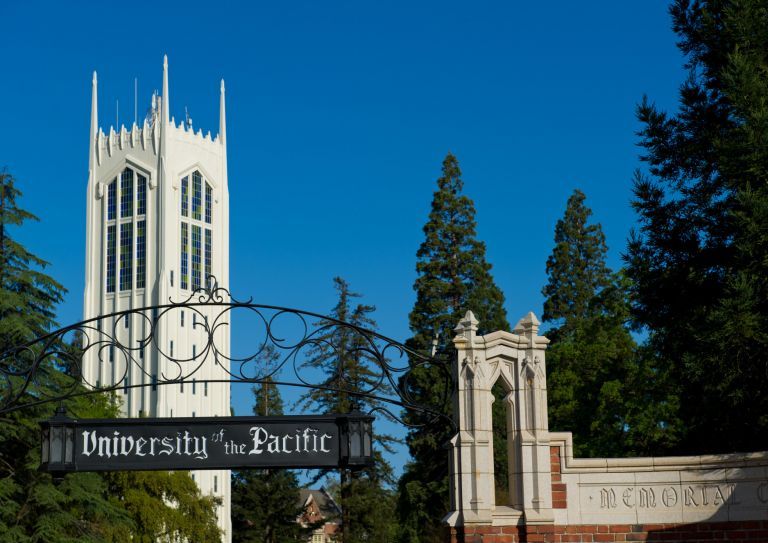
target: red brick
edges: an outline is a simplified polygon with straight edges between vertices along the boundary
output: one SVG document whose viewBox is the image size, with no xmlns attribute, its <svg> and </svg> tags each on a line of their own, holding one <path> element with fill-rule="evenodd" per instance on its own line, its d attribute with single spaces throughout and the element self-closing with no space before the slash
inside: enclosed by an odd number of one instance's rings
<svg viewBox="0 0 768 543">
<path fill-rule="evenodd" d="M 610 527 L 609 525 L 610 532 L 615 533 L 627 533 L 631 531 L 631 526 L 629 525 L 611 525 Z"/>
<path fill-rule="evenodd" d="M 501 528 L 496 526 L 479 526 L 474 529 L 476 534 L 496 534 L 501 533 Z"/>
<path fill-rule="evenodd" d="M 633 532 L 635 533 L 630 533 L 626 534 L 626 540 L 629 541 L 646 541 L 647 539 L 647 533 L 639 532 Z"/>
<path fill-rule="evenodd" d="M 592 539 L 596 542 L 614 542 L 615 538 L 614 534 L 606 533 L 599 533 L 594 535 L 594 539 Z"/>
</svg>

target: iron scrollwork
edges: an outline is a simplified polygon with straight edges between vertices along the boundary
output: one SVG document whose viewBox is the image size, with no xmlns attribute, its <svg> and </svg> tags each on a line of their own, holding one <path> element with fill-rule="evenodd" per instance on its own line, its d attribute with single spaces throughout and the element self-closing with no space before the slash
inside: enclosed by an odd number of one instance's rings
<svg viewBox="0 0 768 543">
<path fill-rule="evenodd" d="M 449 361 L 440 358 L 425 356 L 392 339 L 358 325 L 315 313 L 277 306 L 255 304 L 252 299 L 237 300 L 211 276 L 207 285 L 194 291 L 183 301 L 126 310 L 100 316 L 67 326 L 0 354 L 0 374 L 5 382 L 0 387 L 0 414 L 39 404 L 62 401 L 73 396 L 192 382 L 270 383 L 347 395 L 357 407 L 364 405 L 369 414 L 379 412 L 410 426 L 415 423 L 403 421 L 399 411 L 421 413 L 419 426 L 439 421 L 453 425 L 447 409 L 454 386 Z M 186 319 L 199 338 L 200 350 L 184 357 L 177 356 L 163 340 L 165 323 L 178 318 Z M 430 369 L 445 386 L 441 405 L 423 405 L 414 397 L 411 377 L 422 368 Z M 234 357 L 223 338 L 234 320 L 238 327 L 246 325 L 252 351 Z M 308 362 L 318 356 L 330 357 L 335 365 L 331 375 L 314 370 Z M 104 384 L 93 378 L 88 368 L 108 365 L 117 373 Z M 42 374 L 54 370 L 60 375 L 56 388 L 33 386 Z M 221 379 L 197 379 L 203 368 L 210 364 L 216 365 Z M 137 382 L 128 381 L 132 374 Z"/>
</svg>

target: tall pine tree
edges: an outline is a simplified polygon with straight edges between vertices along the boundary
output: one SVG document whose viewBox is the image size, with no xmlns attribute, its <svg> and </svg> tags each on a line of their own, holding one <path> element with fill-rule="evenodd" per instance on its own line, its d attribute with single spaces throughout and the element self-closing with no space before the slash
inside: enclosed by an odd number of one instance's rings
<svg viewBox="0 0 768 543">
<path fill-rule="evenodd" d="M 132 526 L 130 518 L 106 498 L 106 486 L 102 478 L 95 474 L 69 475 L 60 486 L 54 485 L 49 474 L 36 471 L 40 461 L 38 421 L 53 416 L 53 405 L 40 405 L 10 413 L 0 420 L 0 541 L 18 543 L 36 541 L 111 541 L 115 537 L 128 535 Z M 18 207 L 17 200 L 21 195 L 11 174 L 3 170 L 0 174 L 0 353 L 50 331 L 54 326 L 55 305 L 61 301 L 65 291 L 61 285 L 42 270 L 48 264 L 16 241 L 14 234 L 28 220 L 38 220 L 34 215 Z M 67 383 L 52 361 L 48 360 L 40 367 L 36 380 L 30 384 L 29 393 L 35 395 L 55 394 Z M 67 402 L 66 407 L 84 414 L 109 412 L 108 402 L 81 398 Z"/>
<path fill-rule="evenodd" d="M 356 330 L 336 323 L 332 320 L 322 320 L 315 324 L 322 330 L 302 367 L 320 372 L 322 388 L 312 389 L 298 401 L 303 407 L 321 413 L 346 413 L 356 409 L 368 411 L 380 405 L 376 400 L 359 394 L 375 388 L 378 394 L 383 395 L 393 392 L 385 380 L 380 380 L 379 361 L 371 355 L 367 339 Z M 389 487 L 394 483 L 391 467 L 380 451 L 393 452 L 392 446 L 397 440 L 390 436 L 375 432 L 373 438 L 375 447 L 373 466 L 356 471 L 341 468 L 338 489 L 338 502 L 342 510 L 341 543 L 389 542 L 394 531 L 394 496 Z M 371 315 L 376 307 L 365 304 L 354 304 L 353 299 L 360 297 L 343 278 L 337 277 L 332 280 L 339 297 L 329 317 L 364 329 L 375 330 L 376 324 Z M 319 473 L 318 478 L 329 472 Z"/>
<path fill-rule="evenodd" d="M 677 452 L 709 452 L 768 448 L 768 319 L 768 138 L 768 3 L 764 0 L 676 0 L 669 10 L 690 75 L 680 88 L 679 110 L 671 115 L 661 111 L 645 99 L 637 110 L 642 126 L 640 134 L 647 171 L 636 173 L 634 207 L 639 216 L 639 230 L 630 237 L 626 258 L 628 274 L 632 281 L 633 311 L 638 324 L 649 329 L 649 351 L 673 377 L 679 389 L 680 416 L 684 433 Z"/>
<path fill-rule="evenodd" d="M 293 471 L 281 469 L 249 469 L 232 473 L 232 518 L 234 543 L 292 543 L 306 540 L 312 530 L 300 525 L 296 520 L 302 512 L 297 478 Z M 254 399 L 253 413 L 258 416 L 274 416 L 283 414 L 283 403 L 278 387 L 268 376 L 253 389 Z M 279 357 L 273 346 L 265 346 L 260 359 L 264 367 L 262 374 L 271 374 Z"/>
<path fill-rule="evenodd" d="M 674 434 L 663 408 L 666 391 L 659 378 L 648 388 L 644 362 L 628 329 L 629 311 L 626 284 L 621 275 L 613 273 L 606 264 L 607 245 L 600 223 L 590 223 L 591 210 L 585 205 L 585 195 L 577 189 L 568 200 L 563 218 L 555 226 L 555 246 L 546 266 L 548 281 L 542 292 L 545 297 L 543 321 L 552 325 L 546 334 L 552 341 L 547 354 L 549 417 L 549 426 L 554 430 L 573 432 L 575 452 L 580 456 L 617 456 L 653 452 L 655 447 L 663 447 L 665 439 Z"/>
<path fill-rule="evenodd" d="M 431 353 L 433 338 L 438 338 L 437 355 L 452 361 L 455 354 L 452 342 L 454 328 L 467 310 L 472 310 L 479 320 L 482 333 L 509 328 L 503 304 L 504 296 L 493 280 L 490 265 L 486 260 L 484 243 L 477 239 L 474 203 L 463 192 L 463 183 L 458 162 L 454 154 L 448 153 L 443 161 L 442 174 L 438 179 L 428 220 L 423 229 L 425 238 L 417 253 L 417 278 L 414 285 L 417 298 L 409 317 L 410 326 L 413 336 L 407 343 L 410 348 L 427 356 Z M 448 456 L 445 445 L 451 437 L 449 425 L 441 423 L 427 425 L 428 417 L 415 412 L 407 412 L 405 421 L 417 426 L 408 433 L 407 441 L 413 461 L 407 465 L 399 485 L 399 511 L 402 541 L 413 542 L 439 541 L 442 536 L 442 518 L 448 510 Z M 444 391 L 451 386 L 436 368 L 417 367 L 413 369 L 409 385 L 411 394 L 421 403 L 444 411 L 450 407 L 443 404 Z"/>
</svg>

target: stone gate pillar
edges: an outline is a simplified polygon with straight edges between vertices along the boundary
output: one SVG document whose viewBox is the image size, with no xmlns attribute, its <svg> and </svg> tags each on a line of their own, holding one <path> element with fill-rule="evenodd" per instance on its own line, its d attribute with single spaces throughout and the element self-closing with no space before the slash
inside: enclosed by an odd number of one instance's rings
<svg viewBox="0 0 768 543">
<path fill-rule="evenodd" d="M 451 462 L 452 510 L 445 520 L 458 533 L 475 532 L 485 526 L 516 526 L 520 524 L 553 524 L 550 455 L 547 410 L 545 351 L 549 339 L 538 335 L 539 322 L 533 313 L 528 313 L 517 324 L 512 332 L 498 331 L 482 336 L 477 335 L 479 322 L 469 310 L 455 330 L 454 344 L 458 352 L 457 362 L 453 370 L 458 387 L 454 399 L 454 416 L 459 430 L 451 442 Z M 507 457 L 509 468 L 509 495 L 497 500 L 495 495 L 494 474 L 492 410 L 494 399 L 492 387 L 499 380 L 506 391 L 505 404 L 507 432 Z"/>
</svg>

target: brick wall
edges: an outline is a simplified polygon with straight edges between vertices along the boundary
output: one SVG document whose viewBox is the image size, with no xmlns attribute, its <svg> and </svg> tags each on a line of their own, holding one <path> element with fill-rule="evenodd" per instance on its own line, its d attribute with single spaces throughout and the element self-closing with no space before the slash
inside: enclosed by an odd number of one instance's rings
<svg viewBox="0 0 768 543">
<path fill-rule="evenodd" d="M 567 488 L 566 484 L 562 483 L 561 474 L 561 468 L 560 447 L 556 446 L 550 446 L 550 456 L 552 495 L 552 505 L 554 509 L 567 509 Z"/>
<path fill-rule="evenodd" d="M 731 543 L 745 543 L 768 542 L 768 521 L 736 521 L 732 522 L 686 524 L 606 525 L 550 526 L 507 526 L 501 527 L 485 526 L 450 529 L 449 539 L 450 543 L 514 543 L 619 542 L 641 541 L 659 543 L 681 542 L 690 543 L 711 543 L 715 541 L 727 541 Z"/>
</svg>

